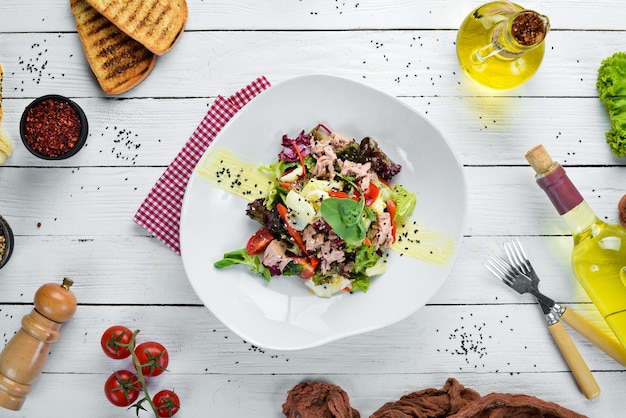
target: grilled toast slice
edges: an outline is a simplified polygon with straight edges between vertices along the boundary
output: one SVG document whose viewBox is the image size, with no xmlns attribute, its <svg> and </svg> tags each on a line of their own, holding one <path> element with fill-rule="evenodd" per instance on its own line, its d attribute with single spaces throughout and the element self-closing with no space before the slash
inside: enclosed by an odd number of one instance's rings
<svg viewBox="0 0 626 418">
<path fill-rule="evenodd" d="M 105 17 L 99 13 L 84 0 L 70 0 L 71 11 L 75 19 L 78 33 L 89 65 L 102 89 L 109 94 L 119 94 L 127 91 L 136 86 L 148 76 L 154 67 L 157 56 L 118 28 Z"/>
<path fill-rule="evenodd" d="M 89 4 L 113 23 L 121 30 L 142 44 L 155 54 L 161 55 L 170 50 L 182 34 L 187 21 L 188 11 L 186 0 L 87 0 Z"/>
</svg>

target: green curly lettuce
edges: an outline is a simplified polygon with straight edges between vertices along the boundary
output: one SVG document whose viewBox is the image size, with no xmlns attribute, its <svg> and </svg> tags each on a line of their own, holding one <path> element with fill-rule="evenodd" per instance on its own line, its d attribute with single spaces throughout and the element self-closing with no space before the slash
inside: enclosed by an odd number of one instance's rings
<svg viewBox="0 0 626 418">
<path fill-rule="evenodd" d="M 395 202 L 397 207 L 396 211 L 395 220 L 397 223 L 401 223 L 410 216 L 413 212 L 416 205 L 416 195 L 413 193 L 405 189 L 402 185 L 397 184 L 393 186 L 392 198 Z"/>
<path fill-rule="evenodd" d="M 599 93 L 599 98 L 607 110 L 611 123 L 611 128 L 606 133 L 606 140 L 613 154 L 619 157 L 626 157 L 626 52 L 617 52 L 602 61 L 598 71 L 598 75 L 596 86 Z"/>
</svg>

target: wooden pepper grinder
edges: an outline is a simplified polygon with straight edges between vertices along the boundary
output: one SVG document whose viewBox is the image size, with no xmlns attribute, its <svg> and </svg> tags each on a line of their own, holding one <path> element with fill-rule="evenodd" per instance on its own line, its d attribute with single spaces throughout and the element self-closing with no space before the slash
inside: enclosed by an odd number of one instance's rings
<svg viewBox="0 0 626 418">
<path fill-rule="evenodd" d="M 72 317 L 77 307 L 77 302 L 74 294 L 69 290 L 74 281 L 64 277 L 62 284 L 54 283 L 45 284 L 38 289 L 34 297 L 34 309 L 22 319 L 22 327 L 11 339 L 0 354 L 0 406 L 13 411 L 20 410 L 25 400 L 26 395 L 30 392 L 32 383 L 36 380 L 42 370 L 49 353 L 52 344 L 59 338 L 61 325 Z"/>
</svg>

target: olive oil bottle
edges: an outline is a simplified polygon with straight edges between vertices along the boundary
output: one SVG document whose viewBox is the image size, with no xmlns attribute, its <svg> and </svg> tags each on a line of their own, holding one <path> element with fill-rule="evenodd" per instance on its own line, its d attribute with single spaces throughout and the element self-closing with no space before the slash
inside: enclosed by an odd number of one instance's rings
<svg viewBox="0 0 626 418">
<path fill-rule="evenodd" d="M 521 85 L 533 76 L 542 62 L 545 48 L 544 39 L 549 30 L 549 21 L 547 17 L 507 1 L 495 1 L 476 8 L 463 21 L 458 31 L 456 43 L 457 55 L 463 71 L 471 78 L 484 86 L 496 89 L 509 89 Z"/>
<path fill-rule="evenodd" d="M 626 228 L 618 224 L 606 223 L 597 217 L 572 183 L 561 166 L 553 161 L 543 147 L 540 145 L 527 152 L 526 158 L 535 170 L 537 183 L 546 193 L 559 213 L 568 225 L 573 237 L 572 267 L 577 278 L 587 294 L 621 343 L 626 347 Z"/>
</svg>

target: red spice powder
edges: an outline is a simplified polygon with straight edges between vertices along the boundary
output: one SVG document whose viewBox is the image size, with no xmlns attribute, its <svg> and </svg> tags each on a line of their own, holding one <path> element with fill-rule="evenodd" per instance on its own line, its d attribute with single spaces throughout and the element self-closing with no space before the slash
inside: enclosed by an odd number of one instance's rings
<svg viewBox="0 0 626 418">
<path fill-rule="evenodd" d="M 54 157 L 62 155 L 73 149 L 79 139 L 81 128 L 81 122 L 79 118 L 78 112 L 73 106 L 66 102 L 58 99 L 49 98 L 41 101 L 30 108 L 27 114 L 25 126 L 25 138 L 30 146 L 39 153 L 49 157 Z"/>
</svg>

